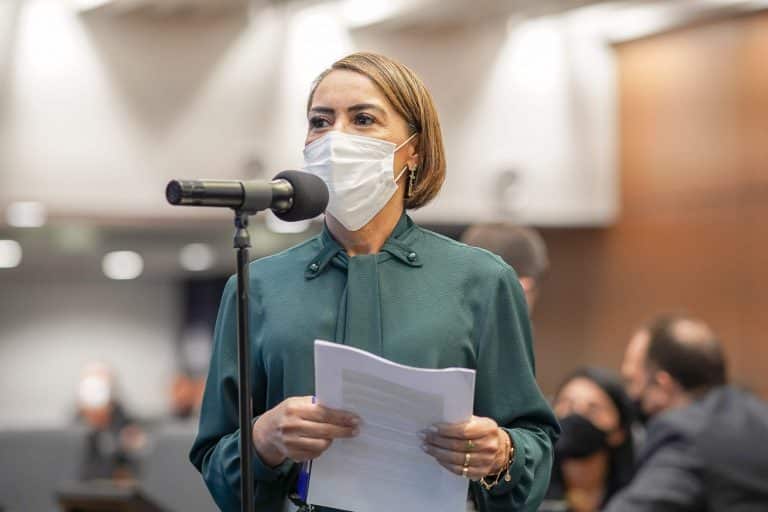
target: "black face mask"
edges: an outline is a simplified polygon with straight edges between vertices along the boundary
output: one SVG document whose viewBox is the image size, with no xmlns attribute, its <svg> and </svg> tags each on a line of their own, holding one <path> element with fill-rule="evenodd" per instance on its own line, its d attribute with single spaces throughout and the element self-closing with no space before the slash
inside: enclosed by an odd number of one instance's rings
<svg viewBox="0 0 768 512">
<path fill-rule="evenodd" d="M 586 418 L 578 414 L 571 414 L 559 420 L 562 431 L 561 435 L 554 448 L 555 456 L 560 461 L 571 458 L 577 459 L 592 455 L 607 447 L 607 433 L 597 427 Z"/>
</svg>

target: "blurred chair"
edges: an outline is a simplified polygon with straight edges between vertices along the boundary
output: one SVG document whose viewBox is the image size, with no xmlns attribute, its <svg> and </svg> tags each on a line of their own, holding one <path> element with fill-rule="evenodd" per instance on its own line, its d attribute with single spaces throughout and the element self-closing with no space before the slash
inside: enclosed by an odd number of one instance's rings
<svg viewBox="0 0 768 512">
<path fill-rule="evenodd" d="M 77 428 L 60 430 L 0 430 L 0 509 L 4 512 L 41 512 L 58 511 L 55 494 L 58 487 L 64 482 L 78 480 L 81 461 L 85 443 L 86 430 Z"/>
<path fill-rule="evenodd" d="M 150 433 L 150 450 L 144 461 L 144 470 L 141 482 L 143 488 L 149 497 L 163 508 L 172 512 L 209 512 L 217 510 L 199 473 L 188 460 L 188 454 L 196 433 L 196 423 L 184 422 L 186 423 L 171 423 L 159 427 Z"/>
</svg>

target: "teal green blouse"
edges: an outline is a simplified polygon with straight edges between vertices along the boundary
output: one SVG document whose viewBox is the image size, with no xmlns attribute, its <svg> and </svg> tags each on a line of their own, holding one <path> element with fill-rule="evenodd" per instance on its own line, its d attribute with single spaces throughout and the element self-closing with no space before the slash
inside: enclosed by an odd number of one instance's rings
<svg viewBox="0 0 768 512">
<path fill-rule="evenodd" d="M 524 296 L 514 271 L 498 257 L 486 251 L 461 244 L 417 226 L 404 214 L 379 254 L 350 257 L 326 230 L 292 249 L 250 263 L 250 332 L 254 417 L 275 406 L 288 397 L 314 394 L 313 341 L 318 338 L 356 346 L 402 364 L 427 368 L 463 367 L 477 369 L 474 414 L 492 418 L 512 436 L 516 451 L 508 482 L 503 480 L 489 492 L 473 481 L 470 489 L 481 511 L 536 511 L 549 484 L 553 444 L 560 429 L 536 382 L 531 334 Z M 190 454 L 191 462 L 199 469 L 216 503 L 224 511 L 239 511 L 239 461 L 236 328 L 236 280 L 230 279 L 225 288 L 215 328 L 213 353 L 200 417 L 199 431 Z M 289 460 L 276 467 L 269 467 L 254 453 L 253 467 L 256 511 L 281 512 L 285 498 L 294 485 L 299 465 Z"/>
</svg>

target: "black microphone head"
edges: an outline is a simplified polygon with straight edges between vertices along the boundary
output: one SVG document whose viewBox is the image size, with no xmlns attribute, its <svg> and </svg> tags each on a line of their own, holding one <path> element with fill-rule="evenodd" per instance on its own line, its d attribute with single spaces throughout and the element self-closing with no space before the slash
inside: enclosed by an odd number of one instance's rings
<svg viewBox="0 0 768 512">
<path fill-rule="evenodd" d="M 171 180 L 167 185 L 165 193 L 168 202 L 173 205 L 177 205 L 181 202 L 183 193 L 181 183 L 177 180 Z"/>
<path fill-rule="evenodd" d="M 273 179 L 283 179 L 291 183 L 294 191 L 292 207 L 287 210 L 280 212 L 274 212 L 277 217 L 285 221 L 295 221 L 311 219 L 324 212 L 327 206 L 329 198 L 328 190 L 323 180 L 315 175 L 305 172 L 293 170 L 287 170 L 279 173 Z"/>
</svg>

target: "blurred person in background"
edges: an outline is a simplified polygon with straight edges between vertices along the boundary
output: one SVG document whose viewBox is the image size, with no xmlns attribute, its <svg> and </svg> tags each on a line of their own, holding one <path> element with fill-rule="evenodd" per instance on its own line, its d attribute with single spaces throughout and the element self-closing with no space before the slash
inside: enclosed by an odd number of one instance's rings
<svg viewBox="0 0 768 512">
<path fill-rule="evenodd" d="M 565 511 L 574 512 L 592 512 L 600 510 L 617 492 L 629 483 L 633 475 L 634 459 L 634 448 L 631 429 L 632 417 L 631 405 L 619 379 L 610 372 L 601 368 L 586 367 L 573 372 L 560 386 L 555 396 L 553 407 L 561 426 L 561 436 L 555 446 L 555 463 L 549 491 L 540 511 L 545 512 Z"/>
<path fill-rule="evenodd" d="M 626 348 L 621 365 L 621 375 L 624 382 L 626 392 L 631 401 L 635 420 L 632 427 L 636 453 L 640 452 L 645 439 L 648 416 L 644 411 L 642 405 L 642 392 L 646 385 L 647 377 L 645 369 L 645 357 L 650 339 L 650 325 L 645 325 L 634 332 Z"/>
<path fill-rule="evenodd" d="M 726 366 L 721 344 L 711 329 L 702 321 L 686 316 L 662 316 L 649 326 L 647 344 L 638 343 L 644 373 L 637 390 L 643 410 L 650 418 L 644 447 L 639 456 L 637 473 L 631 484 L 613 499 L 606 510 L 610 512 L 720 511 L 737 512 L 763 512 L 768 510 L 768 449 L 765 444 L 768 434 L 768 406 L 757 398 L 727 385 Z"/>
<path fill-rule="evenodd" d="M 505 223 L 489 223 L 473 225 L 462 234 L 461 242 L 485 249 L 499 256 L 516 271 L 519 281 L 524 291 L 529 312 L 532 313 L 538 297 L 541 283 L 549 267 L 549 262 L 546 244 L 538 232 L 532 229 Z"/>
<path fill-rule="evenodd" d="M 138 471 L 136 454 L 142 449 L 146 442 L 146 436 L 141 427 L 127 414 L 118 396 L 115 376 L 113 370 L 106 364 L 99 362 L 93 362 L 86 365 L 79 380 L 77 400 L 78 420 L 89 428 L 80 475 L 81 480 L 108 479 L 126 481 L 134 479 Z"/>
</svg>

